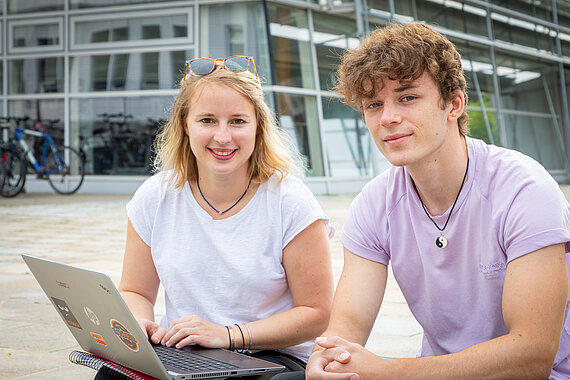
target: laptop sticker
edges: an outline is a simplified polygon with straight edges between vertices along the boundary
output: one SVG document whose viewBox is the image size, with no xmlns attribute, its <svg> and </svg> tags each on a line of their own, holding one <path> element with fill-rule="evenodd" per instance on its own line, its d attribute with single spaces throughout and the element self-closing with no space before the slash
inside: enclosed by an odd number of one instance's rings
<svg viewBox="0 0 570 380">
<path fill-rule="evenodd" d="M 100 324 L 99 318 L 97 316 L 89 307 L 85 306 L 84 308 L 84 312 L 91 322 L 97 326 L 101 325 Z"/>
<path fill-rule="evenodd" d="M 104 346 L 107 346 L 107 344 L 102 336 L 99 334 L 91 332 L 90 335 L 94 338 L 95 342 Z"/>
<path fill-rule="evenodd" d="M 55 303 L 58 310 L 66 322 L 71 326 L 75 327 L 79 329 L 83 329 L 82 328 L 77 320 L 66 303 L 65 301 L 52 297 L 53 302 Z"/>
<path fill-rule="evenodd" d="M 110 320 L 111 327 L 114 332 L 117 336 L 127 347 L 133 351 L 137 352 L 139 350 L 139 346 L 134 337 L 125 326 L 115 319 Z"/>
</svg>

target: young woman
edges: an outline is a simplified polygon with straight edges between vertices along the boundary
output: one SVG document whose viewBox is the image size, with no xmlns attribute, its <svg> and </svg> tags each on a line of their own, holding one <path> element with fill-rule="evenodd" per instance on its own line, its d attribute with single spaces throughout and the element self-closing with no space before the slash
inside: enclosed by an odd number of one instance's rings
<svg viewBox="0 0 570 380">
<path fill-rule="evenodd" d="M 129 221 L 123 271 L 119 289 L 125 301 L 152 342 L 175 347 L 197 344 L 206 347 L 235 349 L 285 365 L 292 370 L 303 368 L 317 336 L 326 329 L 332 300 L 333 282 L 328 239 L 335 233 L 313 195 L 302 182 L 291 174 L 295 162 L 276 126 L 272 113 L 265 102 L 259 79 L 247 67 L 255 69 L 252 57 L 231 57 L 224 60 L 200 58 L 187 62 L 180 92 L 175 101 L 171 118 L 158 137 L 156 166 L 160 171 L 141 185 L 127 207 Z M 166 312 L 160 324 L 154 321 L 154 309 L 160 283 L 165 289 Z"/>
</svg>

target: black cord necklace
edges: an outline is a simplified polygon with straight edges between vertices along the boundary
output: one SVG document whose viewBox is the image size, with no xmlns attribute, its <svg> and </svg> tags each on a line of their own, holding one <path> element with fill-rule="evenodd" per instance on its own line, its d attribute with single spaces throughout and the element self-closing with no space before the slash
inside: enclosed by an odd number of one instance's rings
<svg viewBox="0 0 570 380">
<path fill-rule="evenodd" d="M 452 206 L 449 214 L 443 228 L 440 228 L 430 215 L 425 206 L 418 191 L 414 181 L 410 176 L 412 183 L 417 194 L 423 209 L 426 214 L 440 232 L 440 236 L 436 238 L 436 246 L 443 249 L 447 246 L 448 242 L 446 238 L 444 237 L 443 232 L 447 226 L 454 208 L 456 204 L 466 179 L 468 171 L 469 163 L 469 158 L 467 158 L 467 165 L 461 186 L 454 202 Z"/>
<path fill-rule="evenodd" d="M 197 177 L 197 186 L 200 194 L 205 202 L 215 211 L 220 215 L 224 214 L 230 210 L 240 202 L 247 192 L 250 186 L 251 182 L 252 179 L 250 178 L 247 186 L 244 192 L 240 197 L 235 203 L 225 210 L 221 211 L 217 210 L 205 197 L 203 194 L 199 184 L 199 180 Z"/>
</svg>

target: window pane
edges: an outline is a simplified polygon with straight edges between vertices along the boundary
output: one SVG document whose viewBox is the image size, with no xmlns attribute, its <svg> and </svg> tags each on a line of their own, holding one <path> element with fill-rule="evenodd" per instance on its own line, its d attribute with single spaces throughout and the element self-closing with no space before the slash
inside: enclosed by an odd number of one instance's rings
<svg viewBox="0 0 570 380">
<path fill-rule="evenodd" d="M 359 40 L 355 37 L 356 31 L 356 26 L 353 21 L 318 13 L 313 13 L 313 18 L 314 30 L 313 37 L 317 55 L 319 75 L 319 82 L 322 90 L 332 90 L 336 82 L 335 72 L 340 62 L 340 57 L 348 47 L 353 48 L 359 44 Z"/>
<path fill-rule="evenodd" d="M 520 45 L 532 48 L 539 51 L 547 51 L 556 54 L 556 45 L 554 37 L 556 33 L 551 29 L 541 25 L 495 12 L 492 12 L 491 14 L 494 39 L 517 45 Z"/>
<path fill-rule="evenodd" d="M 168 51 L 141 53 L 83 56 L 77 56 L 70 59 L 70 92 L 113 91 L 151 89 L 170 89 L 177 88 L 177 84 L 182 75 L 185 59 L 193 56 L 193 50 L 185 51 Z"/>
<path fill-rule="evenodd" d="M 182 37 L 188 37 L 188 18 L 186 14 L 179 14 L 175 15 L 170 15 L 150 17 L 136 17 L 107 20 L 87 21 L 78 21 L 75 25 L 75 44 L 92 44 L 112 42 L 163 39 Z"/>
<path fill-rule="evenodd" d="M 552 21 L 552 0 L 490 0 L 489 2 L 496 5 L 515 11 L 525 14 L 534 16 L 540 19 L 547 21 Z"/>
<path fill-rule="evenodd" d="M 277 94 L 277 113 L 279 116 L 279 123 L 282 129 L 290 135 L 296 147 L 302 156 L 306 169 L 307 176 L 324 176 L 320 138 L 318 122 L 316 111 L 316 102 L 315 97 L 298 95 L 282 94 Z"/>
<path fill-rule="evenodd" d="M 497 70 L 500 82 L 501 99 L 506 129 L 508 147 L 521 151 L 535 158 L 550 170 L 564 168 L 560 144 L 561 138 L 561 103 L 559 75 L 548 63 L 542 63 L 538 60 L 514 55 L 496 54 Z M 550 114 L 552 107 L 554 115 Z"/>
<path fill-rule="evenodd" d="M 225 3 L 213 5 L 204 5 L 200 7 L 201 49 L 199 55 L 204 57 L 223 58 L 234 55 L 242 55 L 253 56 L 258 74 L 263 79 L 263 83 L 271 82 L 270 60 L 264 11 L 262 3 Z"/>
<path fill-rule="evenodd" d="M 8 0 L 8 14 L 19 14 L 24 13 L 39 12 L 60 11 L 64 9 L 64 0 L 40 0 L 42 1 L 34 0 Z"/>
<path fill-rule="evenodd" d="M 456 40 L 452 40 L 462 56 L 462 65 L 464 70 L 467 83 L 468 97 L 468 111 L 469 117 L 470 136 L 475 137 L 500 146 L 498 126 L 495 116 L 494 111 L 496 111 L 496 97 L 494 96 L 493 77 L 493 67 L 491 64 L 489 48 L 471 43 L 467 45 L 464 41 Z"/>
<path fill-rule="evenodd" d="M 274 61 L 275 68 L 274 73 L 273 84 L 295 87 L 310 88 L 315 88 L 313 76 L 307 16 L 306 11 L 279 6 L 272 4 L 266 4 L 269 22 L 271 55 Z"/>
<path fill-rule="evenodd" d="M 173 101 L 172 97 L 164 96 L 154 96 L 150 97 L 134 97 L 71 99 L 71 118 L 70 116 L 72 146 L 81 146 L 86 155 L 86 173 L 93 174 L 138 175 L 151 175 L 153 157 L 152 144 L 160 124 L 164 123 L 170 116 L 165 110 L 169 109 Z"/>
<path fill-rule="evenodd" d="M 62 56 L 53 58 L 33 59 L 24 59 L 8 61 L 9 88 L 8 90 L 10 94 L 54 93 L 55 92 L 63 92 L 64 76 L 64 64 Z"/>
<path fill-rule="evenodd" d="M 374 154 L 375 147 L 365 124 L 361 117 L 360 113 L 340 102 L 340 100 L 332 98 L 323 98 L 322 102 L 324 119 L 323 123 L 324 135 L 329 173 L 331 177 L 343 177 L 370 176 L 373 174 L 372 167 L 372 154 Z"/>
<path fill-rule="evenodd" d="M 413 1 L 414 4 L 408 9 L 413 12 L 401 13 L 399 4 L 407 4 L 409 1 L 397 2 L 396 3 L 396 13 L 409 15 L 418 20 L 468 34 L 473 34 L 487 37 L 486 19 L 487 11 L 483 8 L 455 1 L 445 2 L 419 1 Z"/>
<path fill-rule="evenodd" d="M 486 111 L 485 115 L 480 109 L 468 109 L 469 121 L 469 136 L 480 139 L 495 145 L 500 145 L 498 125 L 496 119 L 496 114 L 493 112 L 489 112 L 490 104 L 486 93 L 483 100 L 486 107 Z M 486 117 L 487 121 L 484 121 Z"/>
<path fill-rule="evenodd" d="M 180 0 L 70 0 L 70 9 L 81 9 L 96 8 L 105 7 L 126 5 L 141 4 L 151 4 L 163 2 L 182 1 Z"/>
<path fill-rule="evenodd" d="M 562 51 L 562 55 L 567 56 L 565 57 L 570 57 L 570 33 L 560 33 L 560 39 Z M 567 20 L 570 26 L 570 16 Z"/>
<path fill-rule="evenodd" d="M 560 145 L 560 140 L 557 135 L 551 117 L 538 117 L 521 114 L 521 115 L 506 113 L 504 117 L 507 128 L 507 136 L 509 147 L 522 152 L 532 157 L 538 161 L 548 170 L 565 170 L 563 156 Z"/>
<path fill-rule="evenodd" d="M 368 8 L 371 9 L 388 12 L 390 8 L 389 4 L 389 0 L 367 0 Z"/>
<path fill-rule="evenodd" d="M 55 23 L 45 24 L 37 23 L 33 25 L 15 25 L 12 29 L 12 46 L 16 48 L 43 46 L 56 46 L 60 45 L 59 24 Z"/>
<path fill-rule="evenodd" d="M 64 103 L 63 99 L 44 99 L 40 100 L 10 100 L 8 103 L 9 116 L 29 119 L 20 126 L 27 128 L 50 134 L 58 144 L 64 144 Z M 43 152 L 43 139 L 27 136 L 26 141 L 36 157 Z"/>
</svg>

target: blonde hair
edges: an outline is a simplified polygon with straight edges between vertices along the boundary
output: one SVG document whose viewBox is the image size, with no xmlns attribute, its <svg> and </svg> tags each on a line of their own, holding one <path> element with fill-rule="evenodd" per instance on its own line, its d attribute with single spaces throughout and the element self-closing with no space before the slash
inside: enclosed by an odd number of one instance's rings
<svg viewBox="0 0 570 380">
<path fill-rule="evenodd" d="M 437 85 L 442 101 L 442 108 L 454 98 L 455 91 L 460 90 L 465 94 L 465 104 L 467 104 L 467 87 L 460 55 L 454 46 L 446 37 L 425 25 L 417 23 L 407 24 L 391 24 L 384 28 L 376 30 L 363 40 L 360 46 L 353 50 L 345 52 L 338 70 L 336 91 L 345 97 L 344 102 L 352 106 L 359 106 L 364 98 L 374 97 L 375 83 L 384 79 L 397 80 L 403 83 L 410 83 L 419 78 L 426 71 Z M 466 108 L 458 120 L 458 127 L 461 134 L 465 135 L 469 132 L 468 121 L 468 116 Z"/>
<path fill-rule="evenodd" d="M 198 170 L 196 158 L 191 149 L 189 138 L 185 132 L 185 127 L 189 113 L 192 99 L 202 87 L 208 84 L 222 84 L 236 91 L 250 100 L 254 107 L 257 123 L 257 127 L 254 151 L 250 157 L 249 174 L 253 183 L 263 183 L 275 174 L 279 174 L 281 180 L 290 173 L 296 170 L 294 154 L 286 137 L 277 126 L 273 113 L 266 103 L 259 79 L 253 74 L 248 71 L 241 73 L 234 73 L 218 67 L 211 74 L 204 76 L 188 76 L 180 81 L 180 91 L 174 102 L 170 120 L 166 123 L 156 138 L 154 144 L 156 155 L 154 166 L 155 171 L 164 171 L 174 169 L 173 180 L 176 188 L 181 188 L 188 180 L 194 180 L 198 178 Z"/>
</svg>

